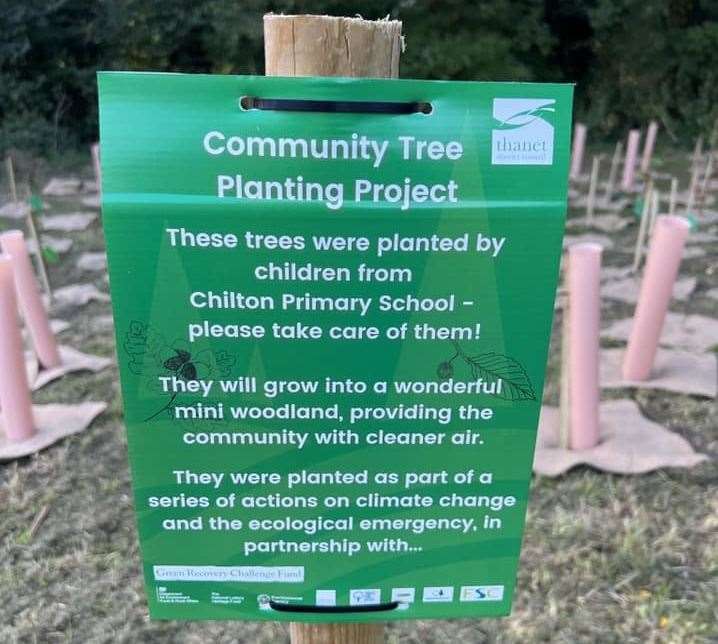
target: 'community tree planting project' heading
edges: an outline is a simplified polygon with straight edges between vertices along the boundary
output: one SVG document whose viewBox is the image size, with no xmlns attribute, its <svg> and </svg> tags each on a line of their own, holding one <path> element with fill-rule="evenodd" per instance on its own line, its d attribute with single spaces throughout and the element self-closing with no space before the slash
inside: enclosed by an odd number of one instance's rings
<svg viewBox="0 0 718 644">
<path fill-rule="evenodd" d="M 458 161 L 463 155 L 463 145 L 458 141 L 421 140 L 409 135 L 400 135 L 392 140 L 377 140 L 354 132 L 349 139 L 281 138 L 230 135 L 218 130 L 212 130 L 203 137 L 203 150 L 213 156 L 227 155 L 231 157 L 258 157 L 323 160 L 332 162 L 343 161 L 358 161 L 375 169 L 379 169 L 389 154 L 405 161 L 423 161 L 427 162 Z M 253 200 L 319 201 L 334 210 L 342 208 L 347 199 L 356 203 L 365 202 L 395 204 L 402 210 L 408 210 L 415 204 L 452 204 L 458 201 L 458 184 L 454 180 L 434 184 L 416 183 L 406 176 L 401 183 L 379 183 L 366 178 L 356 178 L 348 187 L 342 182 L 313 182 L 300 175 L 274 180 L 257 180 L 241 174 L 218 174 L 216 180 L 216 195 L 221 198 L 230 197 Z"/>
</svg>

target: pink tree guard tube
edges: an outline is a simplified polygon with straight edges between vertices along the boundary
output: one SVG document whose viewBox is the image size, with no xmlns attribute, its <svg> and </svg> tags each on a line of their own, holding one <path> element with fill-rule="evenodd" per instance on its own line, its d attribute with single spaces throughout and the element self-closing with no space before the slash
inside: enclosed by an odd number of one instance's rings
<svg viewBox="0 0 718 644">
<path fill-rule="evenodd" d="M 46 310 L 43 304 L 25 241 L 22 232 L 15 230 L 0 234 L 0 243 L 3 253 L 9 256 L 12 261 L 16 289 L 22 312 L 40 362 L 44 367 L 49 368 L 59 366 L 61 362 L 56 341 L 51 329 Z"/>
<path fill-rule="evenodd" d="M 585 125 L 581 123 L 576 123 L 574 130 L 574 136 L 573 140 L 570 170 L 569 176 L 573 181 L 579 177 L 582 165 L 586 139 L 587 129 Z"/>
<path fill-rule="evenodd" d="M 655 224 L 631 331 L 623 363 L 623 377 L 627 380 L 646 380 L 650 375 L 666 314 L 672 295 L 690 225 L 687 219 L 677 216 L 664 216 L 657 217 Z"/>
<path fill-rule="evenodd" d="M 568 254 L 569 340 L 569 403 L 570 407 L 569 448 L 579 450 L 594 447 L 599 441 L 599 404 L 600 400 L 599 377 L 600 276 L 602 247 L 595 243 L 579 243 L 569 247 Z"/>
<path fill-rule="evenodd" d="M 653 152 L 654 150 L 656 137 L 658 129 L 658 125 L 655 121 L 651 121 L 649 125 L 643 150 L 641 162 L 641 172 L 646 173 L 650 168 Z"/>
<path fill-rule="evenodd" d="M 624 163 L 621 186 L 622 190 L 626 192 L 630 191 L 633 186 L 635 172 L 635 168 L 640 138 L 640 130 L 630 130 L 628 138 Z"/>
<path fill-rule="evenodd" d="M 12 263 L 11 258 L 0 254 L 0 405 L 5 433 L 8 440 L 14 442 L 26 440 L 36 433 L 33 416 L 19 322 Z"/>
</svg>

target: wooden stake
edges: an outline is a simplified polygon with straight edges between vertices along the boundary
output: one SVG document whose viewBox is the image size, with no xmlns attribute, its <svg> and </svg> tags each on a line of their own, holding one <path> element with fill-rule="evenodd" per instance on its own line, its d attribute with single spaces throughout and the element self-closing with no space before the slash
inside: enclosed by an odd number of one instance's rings
<svg viewBox="0 0 718 644">
<path fill-rule="evenodd" d="M 399 74 L 399 60 L 403 44 L 401 33 L 402 22 L 393 20 L 370 21 L 358 18 L 305 15 L 290 16 L 269 14 L 264 16 L 265 58 L 265 74 L 273 76 L 324 76 L 397 78 Z"/>
<path fill-rule="evenodd" d="M 96 189 L 101 196 L 102 190 L 101 167 L 100 159 L 99 143 L 91 144 L 91 155 L 96 184 Z"/>
<path fill-rule="evenodd" d="M 649 172 L 655 145 L 655 141 L 658 129 L 658 123 L 652 119 L 649 124 L 641 160 L 641 172 L 645 174 Z"/>
<path fill-rule="evenodd" d="M 633 274 L 639 271 L 640 266 L 646 239 L 650 213 L 651 197 L 653 189 L 653 184 L 652 179 L 648 179 L 645 192 L 641 217 L 634 255 L 634 259 L 632 269 Z"/>
<path fill-rule="evenodd" d="M 716 149 L 716 147 L 718 144 L 718 118 L 715 119 L 711 134 L 709 141 L 709 148 L 711 151 Z"/>
<path fill-rule="evenodd" d="M 46 518 L 49 512 L 49 505 L 43 505 L 38 513 L 35 517 L 31 526 L 28 532 L 28 537 L 30 541 L 35 537 L 40 527 Z"/>
<path fill-rule="evenodd" d="M 684 213 L 686 217 L 690 216 L 691 212 L 693 208 L 695 199 L 695 195 L 699 177 L 699 165 L 695 164 L 693 167 L 689 187 L 688 195 L 686 200 L 685 213 Z"/>
<path fill-rule="evenodd" d="M 357 18 L 303 15 L 291 16 L 269 14 L 264 16 L 265 60 L 266 74 L 272 76 L 332 76 L 397 78 L 399 74 L 399 60 L 403 45 L 401 22 L 391 20 L 369 21 Z M 339 623 L 333 624 L 317 624 L 291 623 L 290 628 L 291 644 L 381 644 L 385 640 L 383 625 L 374 623 L 368 624 Z"/>
<path fill-rule="evenodd" d="M 714 158 L 714 153 L 710 151 L 707 161 L 699 195 L 699 214 L 702 215 L 704 210 L 707 196 L 709 182 L 712 174 L 713 174 Z"/>
<path fill-rule="evenodd" d="M 10 192 L 11 200 L 14 204 L 18 201 L 17 188 L 16 186 L 14 169 L 12 157 L 8 155 L 5 160 L 6 171 L 7 175 L 8 184 Z"/>
<path fill-rule="evenodd" d="M 699 136 L 695 144 L 693 153 L 692 158 L 692 167 L 695 168 L 699 164 L 702 157 L 703 137 Z"/>
<path fill-rule="evenodd" d="M 675 215 L 678 185 L 678 179 L 672 176 L 671 183 L 669 202 L 669 206 L 668 211 L 671 216 Z"/>
<path fill-rule="evenodd" d="M 650 218 L 648 230 L 648 238 L 652 234 L 656 219 L 658 215 L 660 208 L 660 194 L 657 189 L 653 191 L 651 202 L 650 213 Z"/>
<path fill-rule="evenodd" d="M 592 224 L 593 220 L 595 201 L 599 170 L 601 158 L 599 155 L 593 157 L 589 188 L 586 209 L 586 222 L 588 225 Z"/>
<path fill-rule="evenodd" d="M 48 305 L 52 304 L 53 296 L 48 274 L 42 250 L 43 248 L 39 234 L 38 234 L 34 216 L 30 202 L 31 192 L 29 188 L 27 189 L 28 209 L 26 219 L 26 224 L 29 234 L 34 241 L 36 248 L 35 259 L 38 271 L 43 287 L 43 289 L 48 299 Z"/>
<path fill-rule="evenodd" d="M 605 200 L 608 205 L 612 199 L 619 165 L 620 163 L 623 151 L 623 143 L 619 140 L 616 144 L 610 167 L 609 174 L 606 186 Z"/>
</svg>

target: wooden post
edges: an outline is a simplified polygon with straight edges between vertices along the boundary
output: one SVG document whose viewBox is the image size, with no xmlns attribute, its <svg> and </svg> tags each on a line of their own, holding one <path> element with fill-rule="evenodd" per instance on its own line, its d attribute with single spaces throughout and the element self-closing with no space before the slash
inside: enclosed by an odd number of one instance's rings
<svg viewBox="0 0 718 644">
<path fill-rule="evenodd" d="M 569 178 L 571 180 L 577 180 L 580 176 L 586 139 L 587 129 L 585 124 L 580 123 L 576 123 L 574 129 Z"/>
<path fill-rule="evenodd" d="M 653 188 L 653 184 L 650 178 L 646 185 L 639 229 L 634 254 L 634 259 L 632 267 L 632 272 L 637 273 L 640 267 L 642 257 L 645 245 L 648 229 Z"/>
<path fill-rule="evenodd" d="M 15 179 L 14 169 L 12 157 L 8 155 L 5 160 L 6 171 L 11 200 L 15 204 L 18 200 L 17 189 Z"/>
<path fill-rule="evenodd" d="M 711 133 L 709 143 L 709 150 L 711 151 L 715 150 L 718 143 L 718 118 L 715 119 Z"/>
<path fill-rule="evenodd" d="M 316 624 L 293 622 L 290 626 L 290 644 L 380 644 L 385 641 L 383 624 L 374 623 L 370 624 L 346 623 Z"/>
<path fill-rule="evenodd" d="M 34 240 L 36 249 L 35 258 L 40 279 L 42 283 L 43 289 L 47 297 L 47 304 L 51 306 L 53 299 L 53 295 L 48 273 L 43 254 L 43 248 L 40 236 L 38 232 L 31 202 L 31 191 L 29 186 L 26 186 L 26 196 L 28 203 L 28 209 L 26 217 L 26 225 L 29 236 Z"/>
<path fill-rule="evenodd" d="M 695 168 L 700 162 L 702 158 L 703 137 L 699 136 L 696 141 L 693 152 L 692 157 L 692 167 Z"/>
<path fill-rule="evenodd" d="M 652 196 L 650 210 L 650 222 L 648 228 L 648 237 L 650 238 L 654 228 L 656 219 L 659 213 L 660 207 L 660 194 L 658 190 L 654 189 Z"/>
<path fill-rule="evenodd" d="M 358 18 L 305 15 L 290 16 L 269 14 L 264 16 L 265 58 L 265 74 L 272 76 L 326 76 L 396 78 L 399 74 L 399 60 L 403 44 L 401 33 L 402 22 L 390 20 L 370 21 Z"/>
<path fill-rule="evenodd" d="M 714 161 L 714 153 L 711 151 L 708 156 L 708 159 L 706 164 L 705 171 L 699 195 L 699 214 L 702 216 L 705 206 L 707 195 L 709 182 L 713 173 Z"/>
<path fill-rule="evenodd" d="M 672 177 L 671 182 L 668 213 L 671 216 L 675 215 L 678 185 L 678 180 L 676 177 Z"/>
<path fill-rule="evenodd" d="M 609 174 L 606 186 L 605 199 L 606 204 L 610 204 L 613 196 L 618 169 L 623 151 L 623 142 L 619 140 L 616 144 L 610 167 Z"/>
<path fill-rule="evenodd" d="M 699 176 L 699 164 L 695 164 L 692 169 L 692 171 L 684 213 L 686 217 L 689 217 L 694 206 L 695 197 Z"/>
<path fill-rule="evenodd" d="M 91 154 L 93 169 L 95 177 L 96 185 L 96 189 L 97 193 L 101 195 L 102 193 L 101 165 L 100 158 L 99 143 L 91 144 Z"/>
<path fill-rule="evenodd" d="M 387 20 L 372 21 L 356 18 L 305 15 L 289 16 L 269 14 L 264 16 L 265 60 L 266 74 L 272 76 L 327 76 L 397 78 L 399 74 L 399 60 L 403 45 L 401 21 Z M 332 623 L 326 624 L 308 624 L 295 622 L 290 625 L 291 644 L 380 644 L 385 641 L 383 624 Z"/>
</svg>

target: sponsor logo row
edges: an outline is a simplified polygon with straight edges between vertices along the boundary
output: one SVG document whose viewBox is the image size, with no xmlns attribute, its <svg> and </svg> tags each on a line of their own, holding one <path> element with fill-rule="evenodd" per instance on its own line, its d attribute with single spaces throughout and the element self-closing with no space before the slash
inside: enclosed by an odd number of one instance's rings
<svg viewBox="0 0 718 644">
<path fill-rule="evenodd" d="M 395 601 L 400 603 L 399 609 L 405 609 L 417 600 L 417 593 L 415 588 L 393 588 L 390 599 L 383 599 L 381 589 L 352 589 L 349 593 L 350 605 L 356 606 L 378 604 L 384 601 Z M 467 602 L 502 601 L 504 596 L 504 585 L 475 585 L 473 586 L 461 586 L 458 595 L 459 602 Z M 423 603 L 453 602 L 455 598 L 455 586 L 431 586 L 421 589 L 420 598 Z M 337 602 L 337 594 L 335 590 L 316 590 L 315 604 L 319 606 L 335 606 Z"/>
</svg>

